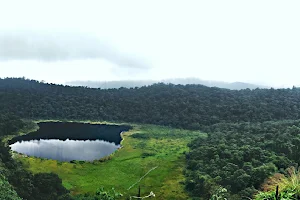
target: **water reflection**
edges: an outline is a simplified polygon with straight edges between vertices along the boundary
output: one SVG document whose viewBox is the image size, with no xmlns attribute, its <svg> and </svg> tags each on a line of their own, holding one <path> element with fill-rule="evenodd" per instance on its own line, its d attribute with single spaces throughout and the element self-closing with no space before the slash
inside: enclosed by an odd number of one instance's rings
<svg viewBox="0 0 300 200">
<path fill-rule="evenodd" d="M 10 145 L 11 149 L 14 151 L 31 156 L 41 157 L 42 158 L 53 159 L 61 161 L 81 160 L 88 161 L 96 160 L 111 154 L 121 146 L 114 143 L 101 140 L 71 140 L 67 139 L 66 141 L 55 139 L 49 139 L 47 140 L 43 139 L 38 140 L 34 140 L 17 142 Z"/>
</svg>

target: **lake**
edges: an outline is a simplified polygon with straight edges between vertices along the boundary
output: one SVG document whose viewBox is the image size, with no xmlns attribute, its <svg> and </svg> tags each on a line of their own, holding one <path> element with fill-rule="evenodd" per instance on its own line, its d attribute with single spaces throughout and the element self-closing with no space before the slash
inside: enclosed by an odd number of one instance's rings
<svg viewBox="0 0 300 200">
<path fill-rule="evenodd" d="M 31 156 L 62 161 L 70 161 L 74 160 L 91 161 L 96 160 L 109 155 L 120 148 L 120 143 L 122 139 L 120 134 L 124 131 L 128 131 L 132 127 L 121 125 L 91 124 L 85 123 L 63 122 L 41 122 L 43 123 L 38 123 L 39 129 L 26 135 L 16 137 L 9 141 L 10 146 L 12 150 L 26 155 Z"/>
</svg>

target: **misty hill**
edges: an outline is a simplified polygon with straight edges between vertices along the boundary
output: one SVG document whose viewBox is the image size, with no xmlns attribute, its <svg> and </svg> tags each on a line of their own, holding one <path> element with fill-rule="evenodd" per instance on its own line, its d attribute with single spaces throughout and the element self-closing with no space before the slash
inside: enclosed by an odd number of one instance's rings
<svg viewBox="0 0 300 200">
<path fill-rule="evenodd" d="M 201 85 L 192 85 L 156 84 L 139 88 L 101 89 L 69 86 L 41 83 L 37 81 L 19 78 L 9 79 L 0 79 L 0 112 L 5 113 L 13 113 L 18 116 L 23 118 L 44 119 L 80 119 L 118 121 L 144 123 L 163 125 L 169 125 L 175 127 L 193 129 L 197 129 L 214 124 L 224 122 L 260 122 L 274 120 L 299 119 L 300 115 L 300 89 L 294 87 L 293 89 L 278 89 L 232 90 L 213 87 L 208 87 Z"/>
<path fill-rule="evenodd" d="M 178 78 L 174 79 L 168 79 L 160 81 L 158 82 L 162 82 L 168 84 L 168 83 L 185 85 L 190 84 L 197 84 L 204 85 L 210 87 L 216 87 L 229 89 L 234 90 L 248 89 L 264 88 L 268 88 L 267 86 L 257 85 L 248 83 L 240 82 L 236 82 L 228 83 L 230 82 L 212 81 L 203 80 L 196 78 Z M 156 83 L 159 81 L 151 80 L 137 80 L 135 81 L 126 80 L 122 81 L 73 81 L 65 83 L 68 85 L 75 86 L 86 86 L 92 88 L 100 88 L 104 89 L 117 88 L 125 87 L 126 88 L 133 88 L 137 87 L 148 86 Z"/>
</svg>

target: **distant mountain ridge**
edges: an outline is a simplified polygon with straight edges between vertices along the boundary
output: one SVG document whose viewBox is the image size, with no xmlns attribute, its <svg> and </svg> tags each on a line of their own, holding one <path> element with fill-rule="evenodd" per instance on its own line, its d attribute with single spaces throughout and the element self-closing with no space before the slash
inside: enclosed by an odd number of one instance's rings
<svg viewBox="0 0 300 200">
<path fill-rule="evenodd" d="M 198 84 L 210 87 L 215 87 L 228 89 L 235 90 L 247 89 L 247 88 L 251 89 L 262 88 L 269 88 L 271 87 L 242 82 L 231 82 L 233 83 L 218 81 L 211 81 L 203 80 L 196 78 L 177 78 L 175 79 L 167 79 L 159 81 L 153 80 L 135 80 L 113 81 L 74 81 L 66 82 L 66 85 L 75 86 L 84 86 L 92 88 L 100 88 L 104 89 L 119 88 L 123 87 L 126 88 L 133 88 L 137 87 L 148 86 L 157 83 L 168 83 L 185 85 L 190 84 Z"/>
</svg>

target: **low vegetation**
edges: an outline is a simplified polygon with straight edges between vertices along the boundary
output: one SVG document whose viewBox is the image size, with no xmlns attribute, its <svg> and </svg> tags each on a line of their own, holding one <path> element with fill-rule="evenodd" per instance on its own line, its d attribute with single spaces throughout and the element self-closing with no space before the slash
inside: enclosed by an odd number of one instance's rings
<svg viewBox="0 0 300 200">
<path fill-rule="evenodd" d="M 9 183 L 3 175 L 0 175 L 0 199 L 11 200 L 21 200 L 21 199 L 18 195 L 16 191 L 14 189 Z"/>
<path fill-rule="evenodd" d="M 128 132 L 123 133 L 124 140 L 122 142 L 123 147 L 111 156 L 92 162 L 86 162 L 76 161 L 71 163 L 30 157 L 19 156 L 19 160 L 33 173 L 47 173 L 52 172 L 59 175 L 63 182 L 63 184 L 71 193 L 74 196 L 87 193 L 92 194 L 100 188 L 103 187 L 107 189 L 113 188 L 117 191 L 123 194 L 123 199 L 137 194 L 140 186 L 142 196 L 147 196 L 152 190 L 158 199 L 187 199 L 187 194 L 184 189 L 184 177 L 183 172 L 185 164 L 184 159 L 185 152 L 188 151 L 187 143 L 199 136 L 204 137 L 206 135 L 198 131 L 190 131 L 150 125 L 135 125 L 133 129 Z M 148 174 L 138 183 L 139 179 L 155 166 L 156 168 Z"/>
<path fill-rule="evenodd" d="M 0 144 L 0 199 L 16 199 L 39 200 L 56 200 L 62 197 L 68 197 L 68 191 L 62 186 L 62 182 L 57 174 L 49 173 L 41 173 L 33 174 L 25 169 L 23 165 L 19 162 L 13 159 L 10 152 L 10 148 L 6 144 L 1 141 Z M 13 116 L 0 114 L 0 131 L 1 139 L 8 134 L 18 134 L 18 130 L 25 130 L 31 127 L 31 122 L 29 125 L 25 122 Z"/>
<path fill-rule="evenodd" d="M 255 200 L 266 200 L 281 199 L 285 199 L 296 200 L 300 198 L 300 174 L 299 169 L 298 169 L 294 167 L 291 167 L 287 169 L 285 174 L 277 173 L 272 176 L 272 177 L 268 178 L 262 186 L 262 191 L 255 195 Z"/>
</svg>

